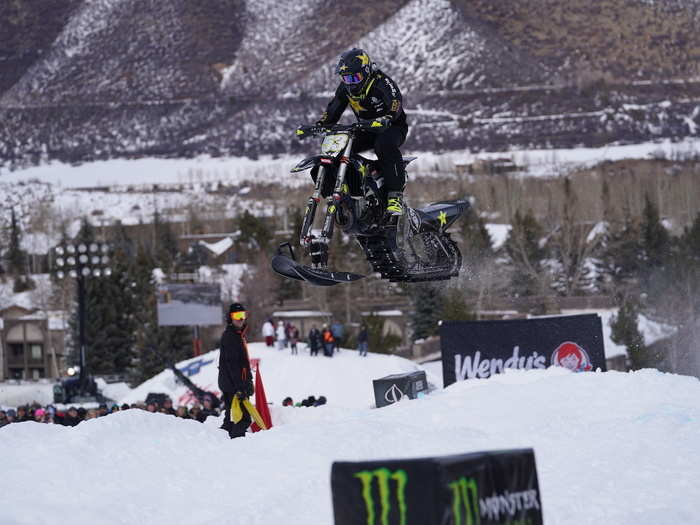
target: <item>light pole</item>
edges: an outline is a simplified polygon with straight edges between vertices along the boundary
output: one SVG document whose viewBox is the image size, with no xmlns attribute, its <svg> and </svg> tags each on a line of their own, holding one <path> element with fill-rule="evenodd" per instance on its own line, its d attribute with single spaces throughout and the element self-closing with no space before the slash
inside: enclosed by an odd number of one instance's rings
<svg viewBox="0 0 700 525">
<path fill-rule="evenodd" d="M 85 295 L 85 279 L 90 278 L 97 278 L 111 275 L 111 269 L 108 265 L 110 261 L 110 253 L 111 249 L 108 244 L 95 242 L 89 243 L 79 242 L 81 243 L 59 245 L 54 248 L 54 261 L 57 269 L 56 274 L 57 279 L 73 278 L 77 280 L 78 306 L 79 336 L 80 360 L 79 391 L 84 395 L 88 390 L 89 377 L 87 367 L 85 333 L 85 318 L 86 314 Z"/>
</svg>

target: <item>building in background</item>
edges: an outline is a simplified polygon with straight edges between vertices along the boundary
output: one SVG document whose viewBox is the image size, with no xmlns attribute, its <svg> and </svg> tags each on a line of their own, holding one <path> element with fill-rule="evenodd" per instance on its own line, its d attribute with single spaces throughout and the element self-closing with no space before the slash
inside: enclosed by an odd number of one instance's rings
<svg viewBox="0 0 700 525">
<path fill-rule="evenodd" d="M 25 380 L 36 380 L 44 378 L 54 379 L 60 377 L 66 369 L 66 351 L 64 343 L 67 325 L 62 312 L 46 312 L 35 309 L 29 309 L 16 305 L 12 305 L 0 310 L 0 382 L 8 379 Z"/>
</svg>

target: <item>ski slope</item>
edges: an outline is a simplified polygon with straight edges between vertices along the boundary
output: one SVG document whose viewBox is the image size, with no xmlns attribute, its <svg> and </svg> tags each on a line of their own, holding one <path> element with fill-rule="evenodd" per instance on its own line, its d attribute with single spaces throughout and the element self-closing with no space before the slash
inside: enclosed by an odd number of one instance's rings
<svg viewBox="0 0 700 525">
<path fill-rule="evenodd" d="M 273 429 L 231 441 L 212 418 L 203 424 L 135 409 L 84 422 L 73 428 L 29 422 L 11 425 L 0 430 L 0 454 L 2 458 L 0 521 L 3 525 L 70 523 L 74 525 L 102 524 L 197 525 L 304 525 L 333 523 L 329 473 L 333 461 L 426 456 L 532 446 L 536 453 L 545 524 L 600 525 L 692 524 L 700 522 L 696 505 L 700 498 L 700 383 L 697 379 L 651 371 L 574 374 L 559 368 L 537 371 L 513 371 L 484 380 L 465 381 L 418 399 L 379 409 L 370 408 L 366 384 L 359 383 L 359 366 L 366 370 L 366 379 L 406 369 L 408 362 L 376 355 L 363 360 L 353 351 L 343 351 L 337 359 L 316 358 L 257 348 L 271 354 L 263 358 L 262 373 L 272 405 Z M 279 395 L 324 393 L 329 397 L 329 405 L 313 408 L 280 407 Z M 167 376 L 155 377 L 151 386 L 167 386 Z"/>
</svg>

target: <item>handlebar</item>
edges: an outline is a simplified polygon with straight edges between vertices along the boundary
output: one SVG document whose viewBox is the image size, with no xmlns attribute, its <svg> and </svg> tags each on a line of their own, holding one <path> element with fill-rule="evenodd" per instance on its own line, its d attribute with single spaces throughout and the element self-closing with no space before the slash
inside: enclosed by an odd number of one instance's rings
<svg viewBox="0 0 700 525">
<path fill-rule="evenodd" d="M 323 126 L 316 125 L 306 126 L 302 125 L 297 128 L 297 137 L 302 138 L 313 136 L 324 135 L 332 133 L 345 132 L 350 132 L 355 131 L 361 128 L 361 123 L 354 123 L 349 125 L 337 125 Z"/>
</svg>

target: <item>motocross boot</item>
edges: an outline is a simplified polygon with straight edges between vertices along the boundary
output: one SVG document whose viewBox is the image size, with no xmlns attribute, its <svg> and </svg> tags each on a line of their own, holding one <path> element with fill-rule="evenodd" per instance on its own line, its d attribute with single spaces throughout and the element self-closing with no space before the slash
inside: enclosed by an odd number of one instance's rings
<svg viewBox="0 0 700 525">
<path fill-rule="evenodd" d="M 390 216 L 399 216 L 403 215 L 403 192 L 388 192 L 387 199 L 387 203 L 386 214 Z"/>
</svg>

